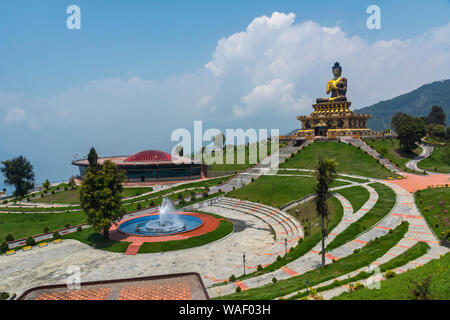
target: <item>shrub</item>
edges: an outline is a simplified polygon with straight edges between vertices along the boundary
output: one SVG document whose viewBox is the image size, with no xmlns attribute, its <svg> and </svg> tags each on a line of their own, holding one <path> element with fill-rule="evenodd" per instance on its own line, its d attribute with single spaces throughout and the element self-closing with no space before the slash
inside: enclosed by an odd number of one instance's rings
<svg viewBox="0 0 450 320">
<path fill-rule="evenodd" d="M 9 201 L 5 200 L 4 199 L 3 204 L 7 204 L 8 202 Z"/>
<path fill-rule="evenodd" d="M 4 253 L 9 250 L 9 247 L 6 241 L 3 241 L 0 245 L 0 253 Z"/>
<path fill-rule="evenodd" d="M 278 255 L 276 260 L 278 261 L 282 259 L 283 258 L 279 255 Z"/>
<path fill-rule="evenodd" d="M 208 197 L 208 192 L 206 191 L 205 190 L 202 194 L 203 197 Z"/>
<path fill-rule="evenodd" d="M 242 291 L 241 288 L 242 287 L 237 286 L 236 289 L 236 293 L 238 293 Z"/>
<path fill-rule="evenodd" d="M 11 233 L 9 234 L 5 237 L 6 242 L 9 242 L 14 241 L 14 238 L 12 234 Z"/>
<path fill-rule="evenodd" d="M 410 280 L 411 285 L 413 286 L 408 286 L 408 288 L 414 300 L 428 300 L 429 291 L 429 287 L 431 282 L 431 276 L 429 276 L 420 281 Z"/>
<path fill-rule="evenodd" d="M 81 232 L 82 230 L 82 226 L 78 226 L 77 228 L 77 232 Z"/>
<path fill-rule="evenodd" d="M 43 233 L 48 233 L 49 232 L 49 228 L 50 227 L 46 226 L 43 231 Z"/>
<path fill-rule="evenodd" d="M 353 250 L 354 255 L 355 254 L 359 252 L 360 252 L 361 249 L 357 249 L 359 248 Z"/>
<path fill-rule="evenodd" d="M 65 191 L 68 191 L 68 187 L 66 185 L 64 188 Z"/>
<path fill-rule="evenodd" d="M 235 282 L 236 280 L 236 276 L 235 275 L 231 275 L 229 279 L 229 282 Z"/>
<path fill-rule="evenodd" d="M 26 245 L 28 246 L 32 246 L 36 245 L 36 243 L 34 239 L 35 238 L 29 237 L 26 239 Z"/>
<path fill-rule="evenodd" d="M 60 239 L 61 237 L 61 236 L 58 231 L 57 231 L 53 233 L 53 240 Z"/>
<path fill-rule="evenodd" d="M 152 199 L 150 202 L 150 206 L 155 206 L 155 203 Z"/>
<path fill-rule="evenodd" d="M 142 208 L 142 207 L 141 203 L 138 203 L 136 207 L 138 209 L 136 210 L 141 210 Z"/>
<path fill-rule="evenodd" d="M 273 283 L 276 283 L 278 281 L 276 277 L 273 277 L 272 280 Z"/>
<path fill-rule="evenodd" d="M 40 197 L 41 195 L 41 198 L 44 197 L 44 193 L 41 193 Z"/>
<path fill-rule="evenodd" d="M 55 190 L 52 190 L 51 193 L 53 196 L 55 194 Z"/>
<path fill-rule="evenodd" d="M 388 279 L 395 277 L 396 273 L 395 272 L 391 270 L 387 270 L 384 275 L 385 278 Z"/>
<path fill-rule="evenodd" d="M 263 268 L 260 263 L 257 267 L 257 271 L 262 271 L 263 269 Z"/>
<path fill-rule="evenodd" d="M 182 198 L 179 202 L 179 204 L 184 205 L 186 203 L 184 199 Z"/>
<path fill-rule="evenodd" d="M 68 224 L 67 222 L 64 226 L 66 227 L 64 228 L 69 228 L 70 226 L 69 222 Z"/>
</svg>

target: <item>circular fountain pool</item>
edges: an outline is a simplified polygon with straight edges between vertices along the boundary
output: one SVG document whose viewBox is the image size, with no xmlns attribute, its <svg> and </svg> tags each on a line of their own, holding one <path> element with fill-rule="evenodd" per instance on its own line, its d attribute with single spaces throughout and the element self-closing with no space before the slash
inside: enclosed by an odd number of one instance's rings
<svg viewBox="0 0 450 320">
<path fill-rule="evenodd" d="M 132 235 L 151 236 L 173 235 L 174 234 L 189 231 L 197 228 L 202 225 L 202 219 L 186 214 L 166 214 L 162 216 L 158 215 L 144 216 L 128 220 L 122 223 L 118 228 L 121 232 Z"/>
</svg>

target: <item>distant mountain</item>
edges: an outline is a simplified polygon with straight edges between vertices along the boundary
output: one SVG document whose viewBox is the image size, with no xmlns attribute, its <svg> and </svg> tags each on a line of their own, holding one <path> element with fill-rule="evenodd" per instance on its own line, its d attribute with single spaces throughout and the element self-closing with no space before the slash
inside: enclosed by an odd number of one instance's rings
<svg viewBox="0 0 450 320">
<path fill-rule="evenodd" d="M 390 127 L 391 117 L 397 112 L 403 112 L 415 116 L 427 116 L 434 104 L 442 107 L 447 117 L 446 116 L 447 127 L 450 123 L 450 79 L 447 80 L 439 81 L 424 85 L 415 90 L 386 101 L 382 101 L 370 106 L 359 109 L 355 112 L 369 114 L 372 116 L 368 122 L 368 127 L 379 131 Z"/>
</svg>

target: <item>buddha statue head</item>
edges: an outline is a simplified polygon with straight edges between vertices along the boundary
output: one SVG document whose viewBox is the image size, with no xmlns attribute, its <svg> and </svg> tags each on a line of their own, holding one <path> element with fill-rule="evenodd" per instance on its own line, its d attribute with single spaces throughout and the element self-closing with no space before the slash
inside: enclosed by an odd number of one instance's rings
<svg viewBox="0 0 450 320">
<path fill-rule="evenodd" d="M 335 78 L 339 78 L 341 76 L 342 70 L 342 69 L 339 63 L 337 61 L 332 68 L 332 71 Z"/>
</svg>

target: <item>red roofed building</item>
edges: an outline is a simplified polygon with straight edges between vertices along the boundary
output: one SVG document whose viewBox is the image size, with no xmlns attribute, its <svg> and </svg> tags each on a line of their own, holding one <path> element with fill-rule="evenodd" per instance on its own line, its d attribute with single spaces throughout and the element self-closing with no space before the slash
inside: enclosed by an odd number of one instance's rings
<svg viewBox="0 0 450 320">
<path fill-rule="evenodd" d="M 145 150 L 129 156 L 115 157 L 99 158 L 97 162 L 101 165 L 107 160 L 111 161 L 126 172 L 127 180 L 126 182 L 133 183 L 159 182 L 176 181 L 200 179 L 207 176 L 207 165 L 199 164 L 188 158 L 176 156 L 157 150 Z M 79 167 L 81 177 L 85 175 L 85 171 L 88 166 L 88 159 L 72 160 L 72 164 Z"/>
</svg>

